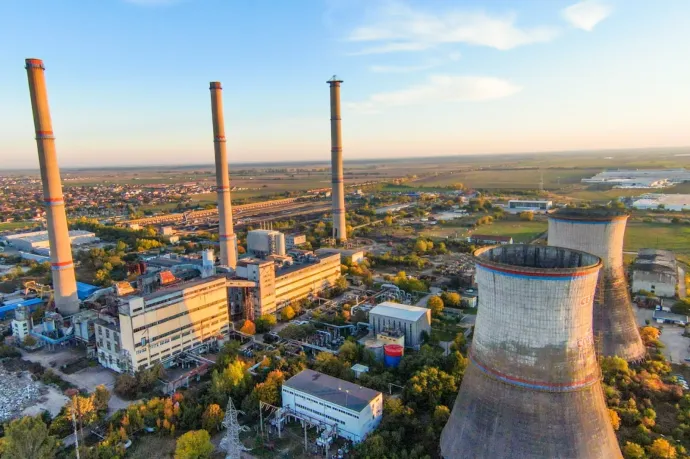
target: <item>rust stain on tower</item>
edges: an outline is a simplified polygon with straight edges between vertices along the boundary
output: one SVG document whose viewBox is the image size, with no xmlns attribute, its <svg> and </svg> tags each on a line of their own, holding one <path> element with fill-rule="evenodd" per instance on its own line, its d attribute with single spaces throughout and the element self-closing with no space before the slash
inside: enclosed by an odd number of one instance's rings
<svg viewBox="0 0 690 459">
<path fill-rule="evenodd" d="M 233 227 L 229 176 L 224 121 L 222 95 L 222 87 L 220 82 L 211 82 L 210 85 L 213 127 L 217 190 L 217 200 L 219 219 L 219 230 L 220 264 L 235 269 L 237 261 L 237 242 Z"/>
<path fill-rule="evenodd" d="M 79 306 L 72 254 L 62 190 L 61 181 L 49 108 L 43 62 L 39 59 L 25 59 L 33 114 L 44 199 L 47 210 L 47 227 L 49 238 L 51 265 L 55 306 L 61 313 L 69 315 L 79 311 Z"/>
<path fill-rule="evenodd" d="M 347 239 L 345 215 L 344 185 L 343 170 L 342 147 L 341 119 L 340 108 L 340 85 L 343 81 L 334 76 L 328 82 L 330 90 L 331 132 L 331 157 L 332 179 L 332 202 L 333 224 L 333 237 L 337 242 L 342 242 Z"/>
<path fill-rule="evenodd" d="M 629 361 L 635 361 L 644 358 L 646 350 L 640 336 L 630 297 L 623 261 L 623 244 L 628 214 L 614 209 L 577 209 L 563 208 L 549 213 L 548 244 L 579 250 L 594 254 L 603 260 L 603 266 L 599 276 L 594 304 L 594 334 L 599 352 L 607 356 L 618 356 Z"/>
</svg>

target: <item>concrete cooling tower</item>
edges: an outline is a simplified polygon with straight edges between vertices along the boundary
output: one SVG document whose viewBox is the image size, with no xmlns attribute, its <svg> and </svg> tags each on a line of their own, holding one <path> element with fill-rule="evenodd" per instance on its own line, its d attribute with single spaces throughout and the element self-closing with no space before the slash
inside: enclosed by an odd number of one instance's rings
<svg viewBox="0 0 690 459">
<path fill-rule="evenodd" d="M 449 420 L 441 434 L 441 454 L 446 459 L 500 459 L 504 458 L 557 459 L 613 459 L 622 457 L 606 408 L 592 334 L 592 304 L 601 260 L 594 255 L 566 248 L 525 245 L 505 245 L 475 250 L 479 303 L 474 336 L 469 355 L 470 361 Z"/>
<path fill-rule="evenodd" d="M 606 356 L 618 356 L 629 361 L 636 361 L 644 358 L 646 351 L 640 336 L 633 309 L 623 263 L 623 244 L 628 215 L 620 211 L 612 209 L 575 209 L 565 208 L 549 213 L 548 244 L 582 251 L 596 255 L 602 259 L 603 265 L 599 278 L 594 303 L 594 335 L 598 352 Z"/>
</svg>

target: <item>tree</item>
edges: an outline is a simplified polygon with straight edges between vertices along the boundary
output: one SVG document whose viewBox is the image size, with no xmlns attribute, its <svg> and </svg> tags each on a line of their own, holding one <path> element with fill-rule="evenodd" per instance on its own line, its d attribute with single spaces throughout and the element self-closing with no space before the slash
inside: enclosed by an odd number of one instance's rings
<svg viewBox="0 0 690 459">
<path fill-rule="evenodd" d="M 438 296 L 433 295 L 429 298 L 427 302 L 427 308 L 431 309 L 432 316 L 439 316 L 442 312 L 444 308 L 444 303 L 442 299 Z"/>
<path fill-rule="evenodd" d="M 3 458 L 12 459 L 50 459 L 54 458 L 57 452 L 58 444 L 57 439 L 49 435 L 47 425 L 38 417 L 33 417 L 28 416 L 12 421 L 5 429 Z"/>
<path fill-rule="evenodd" d="M 285 378 L 283 373 L 279 370 L 272 370 L 267 376 L 266 380 L 262 383 L 257 384 L 254 389 L 254 392 L 260 401 L 276 406 L 279 406 L 281 401 L 281 388 Z"/>
<path fill-rule="evenodd" d="M 640 335 L 645 346 L 651 346 L 655 345 L 658 340 L 660 333 L 659 329 L 650 326 L 646 326 L 641 328 Z"/>
<path fill-rule="evenodd" d="M 339 276 L 336 280 L 333 288 L 336 295 L 340 294 L 346 291 L 348 286 L 347 279 L 343 276 Z"/>
<path fill-rule="evenodd" d="M 610 416 L 610 421 L 614 430 L 614 431 L 618 431 L 620 427 L 620 423 L 621 421 L 619 416 L 617 412 L 609 408 L 608 410 L 609 418 Z"/>
<path fill-rule="evenodd" d="M 455 308 L 459 308 L 461 304 L 461 297 L 458 293 L 454 292 L 442 292 L 441 298 L 443 302 L 446 307 Z"/>
<path fill-rule="evenodd" d="M 671 312 L 678 314 L 686 315 L 690 315 L 690 299 L 686 298 L 678 301 L 671 307 Z"/>
<path fill-rule="evenodd" d="M 405 386 L 404 395 L 406 400 L 413 400 L 421 405 L 432 407 L 441 404 L 446 404 L 452 401 L 452 397 L 457 391 L 457 386 L 453 377 L 445 372 L 434 367 L 427 367 L 412 376 Z"/>
<path fill-rule="evenodd" d="M 215 448 L 211 442 L 209 433 L 205 430 L 198 430 L 194 431 L 190 431 L 179 437 L 176 444 L 175 459 L 210 459 Z"/>
<path fill-rule="evenodd" d="M 211 377 L 211 384 L 208 392 L 214 401 L 222 405 L 227 402 L 227 397 L 234 394 L 236 399 L 241 398 L 248 391 L 251 378 L 245 369 L 243 363 L 238 359 L 234 359 L 223 371 L 214 370 Z"/>
<path fill-rule="evenodd" d="M 676 452 L 675 447 L 671 445 L 668 441 L 662 438 L 658 438 L 648 447 L 648 451 L 650 455 L 653 459 L 672 459 L 676 458 Z"/>
<path fill-rule="evenodd" d="M 255 324 L 251 321 L 249 320 L 245 320 L 242 326 L 239 331 L 246 334 L 250 335 L 254 335 L 256 332 L 256 328 Z"/>
<path fill-rule="evenodd" d="M 314 364 L 316 370 L 334 377 L 345 379 L 350 379 L 351 375 L 351 372 L 347 364 L 332 354 L 324 351 L 317 354 Z"/>
<path fill-rule="evenodd" d="M 281 311 L 281 318 L 283 321 L 287 321 L 292 320 L 295 316 L 296 315 L 294 309 L 290 306 L 289 305 L 284 307 Z"/>
<path fill-rule="evenodd" d="M 202 425 L 203 429 L 209 432 L 218 432 L 224 419 L 225 414 L 222 408 L 217 404 L 213 403 L 213 404 L 208 405 L 202 416 Z"/>
<path fill-rule="evenodd" d="M 272 314 L 264 314 L 259 317 L 255 322 L 256 330 L 257 332 L 262 333 L 267 331 L 277 324 L 277 318 Z"/>
<path fill-rule="evenodd" d="M 440 405 L 435 407 L 433 415 L 433 421 L 436 426 L 443 427 L 446 423 L 450 416 L 450 411 L 448 407 L 444 405 Z"/>
<path fill-rule="evenodd" d="M 525 221 L 533 221 L 534 217 L 534 213 L 530 211 L 524 211 L 519 214 L 519 216 L 520 220 Z"/>
<path fill-rule="evenodd" d="M 347 361 L 351 363 L 356 363 L 359 359 L 360 352 L 359 347 L 355 342 L 350 341 L 346 341 L 339 349 L 338 355 L 341 360 Z"/>
<path fill-rule="evenodd" d="M 645 459 L 645 452 L 642 446 L 639 445 L 639 444 L 627 441 L 623 447 L 622 450 L 625 459 Z"/>
<path fill-rule="evenodd" d="M 414 246 L 414 251 L 420 254 L 426 253 L 427 249 L 427 242 L 422 239 L 417 239 Z"/>
<path fill-rule="evenodd" d="M 98 385 L 95 390 L 93 397 L 95 407 L 98 412 L 102 412 L 107 411 L 109 402 L 111 395 L 107 388 L 103 385 Z"/>
<path fill-rule="evenodd" d="M 22 342 L 23 345 L 27 347 L 31 347 L 37 344 L 37 340 L 32 335 L 28 334 L 24 337 L 24 338 Z"/>
</svg>

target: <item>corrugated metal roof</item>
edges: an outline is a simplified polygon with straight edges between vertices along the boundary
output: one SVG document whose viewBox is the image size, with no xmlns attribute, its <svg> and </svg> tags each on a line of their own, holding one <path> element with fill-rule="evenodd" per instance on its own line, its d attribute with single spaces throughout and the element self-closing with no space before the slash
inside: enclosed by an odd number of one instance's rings
<svg viewBox="0 0 690 459">
<path fill-rule="evenodd" d="M 383 302 L 373 308 L 370 312 L 370 314 L 377 314 L 381 315 L 409 321 L 416 321 L 421 317 L 427 314 L 430 310 L 426 308 L 401 304 L 389 302 Z"/>
</svg>

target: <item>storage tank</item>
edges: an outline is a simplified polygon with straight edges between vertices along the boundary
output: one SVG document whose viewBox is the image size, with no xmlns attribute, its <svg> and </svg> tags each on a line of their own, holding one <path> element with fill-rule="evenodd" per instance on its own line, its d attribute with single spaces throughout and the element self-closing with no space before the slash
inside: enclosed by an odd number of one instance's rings
<svg viewBox="0 0 690 459">
<path fill-rule="evenodd" d="M 383 344 L 377 340 L 372 338 L 365 341 L 364 345 L 366 350 L 371 351 L 374 355 L 377 361 L 382 362 L 384 359 L 384 349 Z"/>
<path fill-rule="evenodd" d="M 286 252 L 285 235 L 282 233 L 277 233 L 275 237 L 276 237 L 276 252 L 278 255 L 285 256 Z"/>
<path fill-rule="evenodd" d="M 401 360 L 404 353 L 404 349 L 403 346 L 396 344 L 389 344 L 384 346 L 384 363 L 386 367 L 390 367 L 397 368 L 399 365 Z"/>
<path fill-rule="evenodd" d="M 548 459 L 614 459 L 622 457 L 605 402 L 592 334 L 592 306 L 601 260 L 592 254 L 559 247 L 527 245 L 504 245 L 480 249 L 474 252 L 479 299 L 474 336 L 468 356 L 470 360 L 450 417 L 442 432 L 440 445 L 442 457 L 449 459 L 490 459 L 513 458 Z"/>
<path fill-rule="evenodd" d="M 623 244 L 628 215 L 624 212 L 614 209 L 605 209 L 563 208 L 550 213 L 548 217 L 548 244 L 588 252 L 601 258 L 603 264 L 600 272 L 594 301 L 593 318 L 594 337 L 597 351 L 606 356 L 618 356 L 629 361 L 642 360 L 646 354 L 646 349 L 641 339 L 629 291 L 623 260 Z"/>
</svg>

